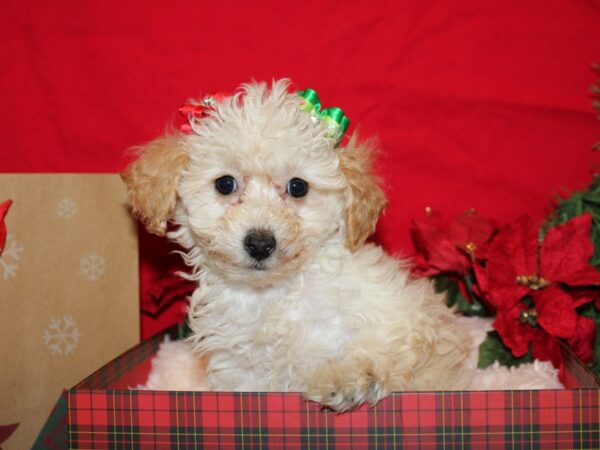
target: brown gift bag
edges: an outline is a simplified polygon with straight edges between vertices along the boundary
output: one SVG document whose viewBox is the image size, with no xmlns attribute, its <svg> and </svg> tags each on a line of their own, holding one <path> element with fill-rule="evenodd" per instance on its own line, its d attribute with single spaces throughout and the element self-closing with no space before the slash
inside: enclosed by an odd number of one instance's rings
<svg viewBox="0 0 600 450">
<path fill-rule="evenodd" d="M 18 424 L 16 430 L 0 446 L 4 449 L 23 449 L 31 446 L 62 389 L 71 386 L 139 341 L 138 260 L 136 227 L 126 207 L 124 185 L 117 175 L 26 174 L 0 175 L 0 203 L 8 199 L 14 200 L 5 218 L 7 236 L 4 250 L 0 258 L 0 426 Z"/>
</svg>

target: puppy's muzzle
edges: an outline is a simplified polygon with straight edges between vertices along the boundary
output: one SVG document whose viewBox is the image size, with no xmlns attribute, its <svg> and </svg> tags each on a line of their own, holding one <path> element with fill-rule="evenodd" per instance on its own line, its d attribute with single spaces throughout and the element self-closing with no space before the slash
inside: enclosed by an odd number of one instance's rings
<svg viewBox="0 0 600 450">
<path fill-rule="evenodd" d="M 254 229 L 249 231 L 244 239 L 244 249 L 251 257 L 257 261 L 261 261 L 267 259 L 272 255 L 276 248 L 277 243 L 275 237 L 272 232 L 260 229 Z"/>
</svg>

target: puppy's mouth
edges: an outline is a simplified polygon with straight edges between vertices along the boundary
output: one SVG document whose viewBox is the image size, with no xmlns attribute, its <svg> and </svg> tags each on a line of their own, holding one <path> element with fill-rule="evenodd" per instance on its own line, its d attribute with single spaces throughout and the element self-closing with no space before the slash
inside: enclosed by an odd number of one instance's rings
<svg viewBox="0 0 600 450">
<path fill-rule="evenodd" d="M 269 270 L 269 268 L 267 264 L 265 262 L 261 261 L 257 261 L 250 265 L 249 268 L 250 269 L 254 271 L 265 271 Z"/>
</svg>

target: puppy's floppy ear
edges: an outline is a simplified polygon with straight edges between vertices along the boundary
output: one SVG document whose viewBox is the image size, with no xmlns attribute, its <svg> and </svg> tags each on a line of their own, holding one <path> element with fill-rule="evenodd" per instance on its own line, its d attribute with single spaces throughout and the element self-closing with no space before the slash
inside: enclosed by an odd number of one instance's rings
<svg viewBox="0 0 600 450">
<path fill-rule="evenodd" d="M 340 168 L 346 179 L 347 185 L 345 192 L 346 206 L 344 219 L 346 228 L 345 245 L 349 250 L 354 251 L 361 247 L 370 235 L 374 233 L 377 221 L 381 212 L 387 205 L 387 201 L 376 177 L 371 173 L 371 160 L 374 150 L 373 141 L 359 142 L 356 132 L 351 137 L 347 145 L 340 150 Z"/>
<path fill-rule="evenodd" d="M 188 160 L 187 154 L 179 143 L 180 136 L 176 134 L 163 136 L 137 149 L 139 153 L 138 159 L 131 164 L 121 175 L 127 187 L 129 203 L 135 216 L 141 220 L 149 232 L 162 236 L 166 231 L 168 221 L 174 213 L 177 197 L 176 192 L 181 173 L 187 164 Z"/>
</svg>

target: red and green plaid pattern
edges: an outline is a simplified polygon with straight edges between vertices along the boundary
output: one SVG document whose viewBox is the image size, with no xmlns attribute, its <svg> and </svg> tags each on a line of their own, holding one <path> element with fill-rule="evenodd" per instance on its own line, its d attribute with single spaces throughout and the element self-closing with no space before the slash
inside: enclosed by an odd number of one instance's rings
<svg viewBox="0 0 600 450">
<path fill-rule="evenodd" d="M 67 420 L 67 393 L 65 389 L 59 397 L 47 420 L 32 447 L 34 450 L 61 450 L 67 448 L 67 440 L 68 436 L 67 429 L 68 425 Z"/>
<path fill-rule="evenodd" d="M 338 414 L 324 410 L 294 393 L 243 393 L 143 391 L 127 389 L 144 382 L 150 368 L 150 361 L 164 337 L 160 335 L 135 347 L 68 391 L 68 437 L 70 448 L 80 449 L 133 448 L 241 448 L 368 448 L 447 449 L 456 448 L 522 449 L 537 448 L 600 448 L 600 389 L 531 391 L 431 392 L 398 393 L 388 397 L 372 408 L 362 407 L 350 413 Z M 582 368 L 566 367 L 573 377 L 573 385 L 594 386 L 596 382 Z M 176 338 L 186 333 L 183 328 L 170 330 L 171 337 Z"/>
<path fill-rule="evenodd" d="M 144 383 L 146 379 L 137 379 L 133 370 L 141 366 L 147 366 L 144 376 L 148 373 L 151 359 L 157 351 L 161 342 L 163 342 L 167 335 L 172 339 L 177 339 L 181 337 L 184 332 L 184 325 L 178 325 L 139 344 L 129 350 L 117 358 L 110 362 L 76 385 L 71 389 L 100 389 L 135 386 Z"/>
<path fill-rule="evenodd" d="M 371 408 L 363 407 L 351 413 L 338 414 L 320 409 L 318 405 L 305 401 L 298 394 L 260 393 L 173 392 L 122 390 L 97 391 L 76 389 L 68 394 L 70 448 L 82 449 L 101 448 L 249 448 L 346 448 L 350 447 L 370 449 L 381 448 L 435 449 L 454 448 L 526 449 L 537 448 L 567 449 L 578 448 L 600 448 L 600 390 L 502 391 L 470 392 L 419 392 L 394 394 Z"/>
</svg>

